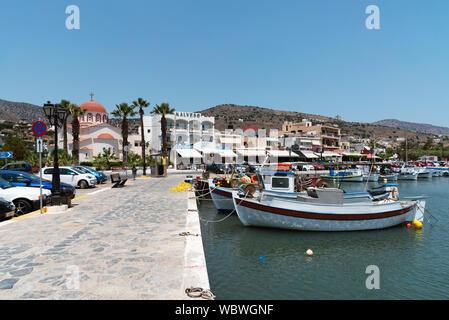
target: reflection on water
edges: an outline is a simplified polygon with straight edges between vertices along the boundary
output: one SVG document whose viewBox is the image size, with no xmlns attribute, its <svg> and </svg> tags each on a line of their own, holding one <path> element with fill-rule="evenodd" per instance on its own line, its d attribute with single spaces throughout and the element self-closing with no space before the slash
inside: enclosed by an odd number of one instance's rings
<svg viewBox="0 0 449 320">
<path fill-rule="evenodd" d="M 408 229 L 403 226 L 388 229 L 358 232 L 303 232 L 251 227 L 244 227 L 235 214 L 221 223 L 202 223 L 202 233 L 211 288 L 218 299 L 449 299 L 449 237 L 447 209 L 449 205 L 449 178 L 438 177 L 433 179 L 414 181 L 399 181 L 400 197 L 425 194 L 431 197 L 425 206 L 440 221 L 432 220 L 432 226 L 426 222 L 423 230 Z M 364 282 L 368 276 L 365 272 L 367 265 L 376 265 L 380 268 L 381 278 L 379 290 L 367 290 Z M 199 208 L 201 217 L 210 220 L 218 220 L 224 217 L 223 213 L 218 213 L 210 200 L 202 201 Z M 340 186 L 347 191 L 361 191 L 365 184 L 359 183 L 344 183 Z M 313 257 L 307 257 L 304 252 L 310 248 L 314 253 Z M 378 184 L 370 183 L 367 187 L 373 187 Z"/>
</svg>

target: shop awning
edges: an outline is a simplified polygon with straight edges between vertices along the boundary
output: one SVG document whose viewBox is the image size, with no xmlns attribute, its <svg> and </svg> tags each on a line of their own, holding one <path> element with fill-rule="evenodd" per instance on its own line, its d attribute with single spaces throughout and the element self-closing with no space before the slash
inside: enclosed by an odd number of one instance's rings
<svg viewBox="0 0 449 320">
<path fill-rule="evenodd" d="M 305 150 L 300 150 L 295 152 L 299 153 L 304 158 L 313 159 L 317 159 L 320 157 L 316 155 L 313 151 Z"/>
<path fill-rule="evenodd" d="M 329 151 L 326 151 L 322 153 L 322 156 L 325 157 L 341 157 L 341 155 L 340 154 Z M 316 153 L 316 155 L 321 156 L 321 153 Z"/>
<path fill-rule="evenodd" d="M 299 155 L 293 152 L 293 151 L 291 152 L 287 150 L 270 150 L 268 151 L 267 151 L 269 156 L 276 157 L 292 157 L 299 158 Z"/>
<path fill-rule="evenodd" d="M 217 148 L 216 153 L 220 154 L 221 157 L 225 157 L 229 158 L 233 157 L 237 157 L 237 153 L 236 155 L 232 150 L 228 149 L 218 149 Z"/>
<path fill-rule="evenodd" d="M 176 149 L 177 153 L 183 158 L 202 158 L 202 156 L 200 153 L 193 149 Z"/>
<path fill-rule="evenodd" d="M 266 154 L 265 150 L 257 149 L 239 149 L 238 148 L 237 153 L 242 156 L 247 156 L 252 157 L 257 156 L 261 157 L 260 156 L 264 157 Z"/>
</svg>

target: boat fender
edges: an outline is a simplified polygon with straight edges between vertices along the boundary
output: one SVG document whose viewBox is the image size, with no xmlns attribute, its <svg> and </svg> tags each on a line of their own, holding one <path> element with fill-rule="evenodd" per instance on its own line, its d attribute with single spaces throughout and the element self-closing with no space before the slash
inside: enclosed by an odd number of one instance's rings
<svg viewBox="0 0 449 320">
<path fill-rule="evenodd" d="M 415 229 L 422 229 L 423 225 L 423 223 L 417 220 L 413 220 L 413 225 Z"/>
</svg>

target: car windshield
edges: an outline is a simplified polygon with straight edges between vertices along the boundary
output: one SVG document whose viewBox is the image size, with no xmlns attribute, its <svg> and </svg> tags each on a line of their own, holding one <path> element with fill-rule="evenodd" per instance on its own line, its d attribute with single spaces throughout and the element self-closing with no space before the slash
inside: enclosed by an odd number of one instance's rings
<svg viewBox="0 0 449 320">
<path fill-rule="evenodd" d="M 83 171 L 79 168 L 72 167 L 71 169 L 78 173 L 85 174 L 83 173 L 87 173 Z"/>
<path fill-rule="evenodd" d="M 3 189 L 7 189 L 15 186 L 12 185 L 12 184 L 5 180 L 1 178 L 0 179 L 0 188 Z"/>
<path fill-rule="evenodd" d="M 23 172 L 19 174 L 21 175 L 28 178 L 36 181 L 37 179 L 37 182 L 40 178 L 39 176 L 29 173 Z M 48 182 L 52 182 L 50 181 L 42 178 L 42 181 Z"/>
<path fill-rule="evenodd" d="M 80 173 L 89 173 L 91 172 L 86 169 L 87 168 L 79 167 L 73 167 L 74 170 Z"/>
</svg>

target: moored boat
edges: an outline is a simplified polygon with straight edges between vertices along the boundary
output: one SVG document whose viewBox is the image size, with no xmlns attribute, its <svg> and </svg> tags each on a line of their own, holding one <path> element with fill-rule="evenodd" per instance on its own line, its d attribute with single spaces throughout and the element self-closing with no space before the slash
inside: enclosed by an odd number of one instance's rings
<svg viewBox="0 0 449 320">
<path fill-rule="evenodd" d="M 334 180 L 344 182 L 363 182 L 363 176 L 361 172 L 357 170 L 353 171 L 338 171 L 336 172 L 332 170 L 331 171 L 329 175 L 321 175 L 321 178 L 329 180 Z"/>
<path fill-rule="evenodd" d="M 376 182 L 379 180 L 380 176 L 381 175 L 374 173 L 370 173 L 372 174 L 364 174 L 363 177 L 363 181 Z"/>
<path fill-rule="evenodd" d="M 380 179 L 384 179 L 388 181 L 397 181 L 398 179 L 398 174 L 396 173 L 392 173 L 394 174 L 388 174 L 382 175 L 381 174 Z"/>
<path fill-rule="evenodd" d="M 240 195 L 237 191 L 233 191 L 233 200 L 240 221 L 246 226 L 272 227 L 286 229 L 310 231 L 349 231 L 379 229 L 391 227 L 405 222 L 414 220 L 418 209 L 425 207 L 425 200 L 411 201 L 399 201 L 387 200 L 375 202 L 344 203 L 344 194 L 341 189 L 331 188 L 309 188 L 306 195 L 299 195 L 295 198 L 289 198 L 270 196 L 265 198 L 263 194 L 256 198 L 250 198 Z"/>
</svg>

